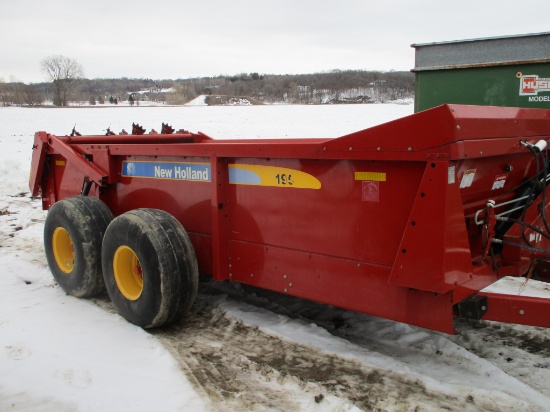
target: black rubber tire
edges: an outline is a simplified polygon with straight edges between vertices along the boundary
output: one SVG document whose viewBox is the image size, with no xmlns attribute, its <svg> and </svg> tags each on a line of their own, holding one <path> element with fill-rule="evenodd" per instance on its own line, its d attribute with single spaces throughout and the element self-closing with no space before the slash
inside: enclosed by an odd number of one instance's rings
<svg viewBox="0 0 550 412">
<path fill-rule="evenodd" d="M 187 233 L 178 220 L 164 211 L 153 209 L 135 209 L 119 216 L 113 220 L 107 229 L 103 243 L 102 252 L 103 273 L 108 294 L 119 313 L 128 321 L 143 328 L 151 328 L 163 326 L 178 320 L 190 309 L 196 297 L 198 289 L 198 266 L 193 246 Z M 135 258 L 133 270 L 126 270 L 127 265 L 119 266 L 119 262 L 127 260 L 116 258 L 126 251 Z M 127 281 L 121 277 L 126 273 L 131 279 L 134 272 L 139 276 L 138 282 Z"/>
<path fill-rule="evenodd" d="M 105 291 L 101 262 L 101 246 L 104 234 L 113 217 L 109 208 L 100 200 L 94 197 L 82 196 L 76 196 L 63 199 L 53 204 L 46 217 L 44 229 L 44 246 L 46 256 L 51 273 L 59 285 L 67 294 L 81 298 L 95 296 Z M 59 242 L 59 233 L 62 233 L 66 241 Z M 65 263 L 61 264 L 60 253 L 65 255 Z"/>
</svg>

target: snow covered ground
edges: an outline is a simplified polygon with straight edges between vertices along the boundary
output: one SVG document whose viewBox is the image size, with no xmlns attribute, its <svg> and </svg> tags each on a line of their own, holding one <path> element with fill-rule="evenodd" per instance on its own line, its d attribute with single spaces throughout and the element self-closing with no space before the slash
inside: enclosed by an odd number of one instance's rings
<svg viewBox="0 0 550 412">
<path fill-rule="evenodd" d="M 146 332 L 119 318 L 105 298 L 86 301 L 66 296 L 54 282 L 48 270 L 42 247 L 42 232 L 45 215 L 38 200 L 29 199 L 28 178 L 33 134 L 39 130 L 61 135 L 70 133 L 74 125 L 81 134 L 103 134 L 108 127 L 116 133 L 136 122 L 150 130 L 167 122 L 177 129 L 200 131 L 217 138 L 278 137 L 336 137 L 412 113 L 412 105 L 354 105 L 350 106 L 136 107 L 44 109 L 0 108 L 0 372 L 0 411 L 140 411 L 263 410 L 342 411 L 372 410 L 393 411 L 485 410 L 496 411 L 550 411 L 550 330 L 493 323 L 458 322 L 459 335 L 450 336 L 293 298 L 228 284 L 203 283 L 195 307 L 182 323 L 161 331 Z M 505 287 L 509 290 L 522 285 L 510 281 Z"/>
</svg>

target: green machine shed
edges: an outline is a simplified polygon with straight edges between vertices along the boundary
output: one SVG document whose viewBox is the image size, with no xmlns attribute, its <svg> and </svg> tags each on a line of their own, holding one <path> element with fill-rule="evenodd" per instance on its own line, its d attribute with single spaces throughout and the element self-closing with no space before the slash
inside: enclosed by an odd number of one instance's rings
<svg viewBox="0 0 550 412">
<path fill-rule="evenodd" d="M 415 72 L 415 112 L 420 111 L 446 103 L 539 108 L 550 109 L 550 32 L 489 38 L 412 45 L 415 49 L 415 68 L 411 71 Z"/>
</svg>

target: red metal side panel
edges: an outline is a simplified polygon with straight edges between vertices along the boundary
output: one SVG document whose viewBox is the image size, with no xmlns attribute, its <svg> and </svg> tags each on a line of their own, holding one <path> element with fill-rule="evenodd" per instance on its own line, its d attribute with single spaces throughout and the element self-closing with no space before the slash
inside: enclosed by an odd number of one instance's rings
<svg viewBox="0 0 550 412">
<path fill-rule="evenodd" d="M 298 250 L 306 250 L 320 254 L 367 262 L 372 264 L 389 266 L 393 263 L 407 217 L 402 210 L 410 210 L 425 166 L 423 162 L 388 162 L 339 160 L 257 159 L 244 158 L 235 160 L 235 165 L 252 165 L 282 179 L 286 170 L 292 182 L 297 171 L 318 179 L 318 187 L 298 187 L 288 184 L 277 184 L 270 186 L 263 184 L 232 184 L 230 193 L 232 206 L 231 223 L 231 239 Z"/>
<path fill-rule="evenodd" d="M 456 120 L 456 126 L 460 126 L 458 130 L 458 135 L 461 140 L 477 139 L 478 140 L 500 138 L 510 138 L 519 137 L 524 138 L 548 135 L 548 124 L 550 120 L 550 110 L 540 109 L 531 109 L 511 107 L 500 107 L 465 105 L 442 106 L 443 107 L 449 107 L 451 110 Z"/>
<path fill-rule="evenodd" d="M 458 184 L 454 176 L 454 168 L 448 162 L 434 161 L 428 163 L 408 219 L 391 274 L 390 283 L 394 285 L 441 293 L 448 292 L 456 286 L 469 280 L 472 272 L 472 260 Z"/>
<path fill-rule="evenodd" d="M 229 202 L 229 169 L 227 159 L 211 156 L 211 184 L 212 200 L 211 204 L 212 218 L 212 274 L 215 280 L 221 280 L 228 279 L 230 270 L 229 255 L 228 247 L 229 243 L 229 225 L 232 208 L 236 207 Z"/>
<path fill-rule="evenodd" d="M 339 138 L 327 143 L 327 151 L 348 151 L 351 147 L 353 151 L 388 152 L 427 151 L 447 144 L 470 140 L 487 140 L 509 138 L 535 138 L 539 136 L 549 136 L 548 125 L 550 121 L 550 110 L 506 107 L 474 106 L 460 105 L 443 105 Z M 489 142 L 489 146 L 500 147 Z M 483 157 L 478 151 L 475 156 Z"/>
<path fill-rule="evenodd" d="M 235 241 L 230 243 L 231 271 L 231 279 L 244 283 L 340 307 L 448 333 L 453 333 L 453 312 L 450 293 L 441 295 L 392 286 L 387 283 L 390 269 L 387 267 L 365 264 L 352 260 L 343 259 L 282 248 L 258 245 Z"/>
</svg>

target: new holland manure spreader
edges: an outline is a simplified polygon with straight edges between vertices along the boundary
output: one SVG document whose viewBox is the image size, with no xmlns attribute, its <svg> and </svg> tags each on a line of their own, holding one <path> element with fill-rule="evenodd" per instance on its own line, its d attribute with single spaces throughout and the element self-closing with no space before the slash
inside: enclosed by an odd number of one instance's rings
<svg viewBox="0 0 550 412">
<path fill-rule="evenodd" d="M 230 280 L 452 334 L 454 316 L 550 327 L 550 297 L 481 291 L 504 277 L 523 277 L 523 281 L 544 286 L 550 279 L 549 178 L 547 142 L 550 138 L 550 113 L 549 109 L 443 104 L 397 120 L 334 139 L 285 139 L 215 140 L 202 133 L 176 132 L 165 126 L 160 134 L 145 134 L 137 127 L 131 135 L 81 136 L 55 136 L 42 131 L 35 134 L 30 185 L 33 196 L 41 196 L 44 209 L 49 209 L 44 232 L 45 252 L 54 277 L 66 293 L 85 298 L 106 288 L 119 313 L 131 322 L 146 328 L 160 326 L 178 319 L 191 306 L 197 292 L 199 272 L 211 275 L 215 281 Z"/>
</svg>

